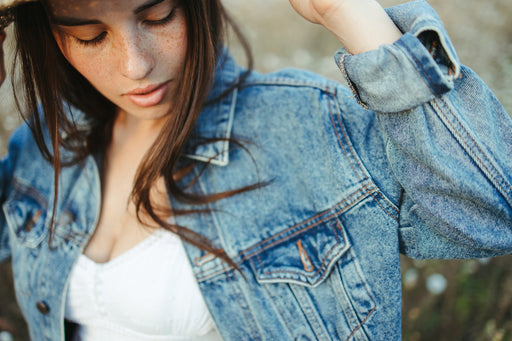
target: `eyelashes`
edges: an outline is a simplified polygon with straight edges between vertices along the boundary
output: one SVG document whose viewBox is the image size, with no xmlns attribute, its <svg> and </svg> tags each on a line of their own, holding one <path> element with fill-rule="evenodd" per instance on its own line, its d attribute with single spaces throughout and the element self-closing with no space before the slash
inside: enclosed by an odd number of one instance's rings
<svg viewBox="0 0 512 341">
<path fill-rule="evenodd" d="M 157 20 L 146 20 L 143 22 L 147 25 L 152 26 L 159 26 L 164 25 L 168 23 L 175 17 L 176 12 L 176 8 L 177 7 L 173 8 L 167 16 L 161 19 Z"/>
<path fill-rule="evenodd" d="M 102 32 L 101 34 L 94 38 L 90 40 L 84 40 L 74 37 L 75 40 L 80 44 L 86 46 L 95 46 L 102 42 L 105 37 L 107 33 L 108 32 Z"/>
<path fill-rule="evenodd" d="M 176 15 L 176 7 L 174 7 L 167 16 L 161 19 L 155 20 L 144 20 L 142 24 L 152 27 L 156 27 L 163 26 L 169 23 L 173 20 Z M 107 32 L 105 31 L 100 34 L 94 38 L 89 40 L 84 40 L 73 36 L 74 40 L 81 45 L 88 47 L 93 47 L 98 45 L 106 38 Z"/>
</svg>

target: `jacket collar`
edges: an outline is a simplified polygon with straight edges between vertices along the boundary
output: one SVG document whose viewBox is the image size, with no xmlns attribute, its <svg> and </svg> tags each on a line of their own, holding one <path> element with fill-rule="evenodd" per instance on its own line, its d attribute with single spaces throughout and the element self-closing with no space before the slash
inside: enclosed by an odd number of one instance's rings
<svg viewBox="0 0 512 341">
<path fill-rule="evenodd" d="M 224 51 L 216 65 L 213 87 L 209 94 L 207 104 L 203 109 L 197 121 L 191 138 L 187 145 L 185 156 L 188 158 L 221 166 L 226 166 L 229 161 L 229 140 L 231 133 L 238 91 L 236 88 L 223 97 L 219 100 L 211 101 L 217 97 L 238 81 L 241 70 L 227 50 Z M 218 141 L 206 144 L 197 144 L 198 138 L 217 138 L 224 139 Z"/>
</svg>

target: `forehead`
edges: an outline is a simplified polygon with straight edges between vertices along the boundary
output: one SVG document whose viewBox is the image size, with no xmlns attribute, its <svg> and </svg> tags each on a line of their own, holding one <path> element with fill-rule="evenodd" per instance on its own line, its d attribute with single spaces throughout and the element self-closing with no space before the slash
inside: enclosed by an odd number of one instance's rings
<svg viewBox="0 0 512 341">
<path fill-rule="evenodd" d="M 53 15 L 70 15 L 83 17 L 87 17 L 93 15 L 119 13 L 128 12 L 132 13 L 136 8 L 147 3 L 147 0 L 47 0 L 48 7 Z M 155 1 L 148 1 L 153 2 Z"/>
</svg>

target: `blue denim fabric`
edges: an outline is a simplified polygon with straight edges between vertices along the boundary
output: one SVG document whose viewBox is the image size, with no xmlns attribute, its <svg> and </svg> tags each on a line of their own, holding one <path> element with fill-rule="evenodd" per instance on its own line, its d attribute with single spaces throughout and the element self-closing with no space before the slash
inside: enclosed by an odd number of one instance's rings
<svg viewBox="0 0 512 341">
<path fill-rule="evenodd" d="M 225 140 L 197 146 L 191 141 L 185 158 L 197 160 L 194 170 L 181 180 L 184 184 L 203 171 L 190 190 L 202 194 L 220 192 L 270 180 L 270 185 L 210 204 L 211 213 L 177 217 L 177 223 L 204 235 L 236 262 L 240 271 L 190 245 L 185 245 L 195 275 L 220 334 L 226 340 L 399 340 L 401 331 L 400 252 L 415 258 L 455 258 L 492 256 L 512 253 L 512 120 L 480 79 L 460 63 L 436 14 L 425 2 L 414 2 L 389 9 L 390 15 L 405 34 L 395 43 L 361 55 L 337 54 L 336 60 L 353 91 L 311 73 L 289 69 L 267 75 L 253 73 L 242 87 L 204 108 L 196 127 L 197 136 L 248 140 L 247 151 Z M 62 340 L 64 336 L 64 301 L 70 270 L 95 228 L 101 198 L 99 169 L 94 158 L 62 171 L 56 218 L 56 232 L 50 248 L 47 231 L 54 199 L 51 165 L 43 161 L 26 126 L 21 128 L 12 136 L 9 156 L 3 160 L 0 174 L 4 214 L 0 215 L 0 258 L 12 257 L 17 298 L 35 340 Z M 243 72 L 227 54 L 219 63 L 211 99 L 229 87 Z M 174 209 L 191 208 L 171 198 Z M 203 170 L 205 160 L 211 163 Z"/>
</svg>

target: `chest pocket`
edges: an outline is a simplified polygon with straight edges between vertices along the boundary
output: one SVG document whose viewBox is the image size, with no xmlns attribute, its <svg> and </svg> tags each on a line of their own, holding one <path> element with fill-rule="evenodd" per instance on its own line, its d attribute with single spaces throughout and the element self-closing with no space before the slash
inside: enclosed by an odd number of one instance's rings
<svg viewBox="0 0 512 341">
<path fill-rule="evenodd" d="M 7 222 L 12 235 L 18 244 L 27 248 L 35 250 L 40 248 L 44 240 L 49 240 L 50 226 L 52 207 L 48 207 L 48 201 L 45 195 L 35 189 L 14 179 L 13 184 L 14 189 L 3 207 Z M 80 246 L 87 240 L 88 236 L 87 230 L 90 226 L 89 222 L 86 218 L 88 212 L 82 212 L 82 216 L 77 214 L 78 210 L 86 211 L 84 204 L 77 201 L 72 204 L 65 205 L 59 209 L 54 221 L 53 232 L 51 240 L 51 249 L 54 250 L 58 248 L 65 252 L 69 250 Z"/>
<path fill-rule="evenodd" d="M 332 212 L 327 212 L 286 230 L 273 238 L 266 240 L 258 246 L 259 250 L 252 258 L 252 265 L 257 281 L 265 286 L 271 297 L 279 297 L 285 302 L 295 302 L 298 307 L 297 311 L 302 311 L 316 336 L 325 335 L 325 339 L 336 339 L 367 340 L 363 326 L 371 318 L 376 306 L 371 289 L 357 260 L 340 217 Z"/>
<path fill-rule="evenodd" d="M 37 249 L 48 234 L 48 229 L 45 224 L 47 212 L 47 201 L 45 197 L 34 189 L 13 180 L 15 190 L 4 204 L 3 207 L 7 222 L 11 232 L 11 235 L 15 237 L 16 242 L 28 248 L 33 249 Z"/>
<path fill-rule="evenodd" d="M 38 263 L 44 257 L 40 257 L 42 246 L 48 237 L 47 216 L 47 211 L 48 203 L 46 198 L 39 192 L 35 189 L 22 183 L 15 179 L 12 180 L 13 190 L 4 204 L 3 209 L 10 233 L 11 244 L 12 244 L 11 252 L 14 276 L 14 282 L 19 303 L 23 310 L 25 298 L 30 296 L 37 284 L 40 277 L 40 271 L 41 267 Z"/>
<path fill-rule="evenodd" d="M 320 217 L 290 229 L 261 245 L 262 250 L 254 258 L 253 263 L 259 283 L 265 283 L 286 281 L 313 287 L 321 283 L 337 259 L 343 255 L 350 246 L 346 238 L 341 221 L 335 217 Z"/>
<path fill-rule="evenodd" d="M 52 208 L 45 195 L 34 188 L 14 179 L 12 183 L 13 190 L 4 204 L 3 209 L 9 230 L 12 247 L 11 252 L 14 276 L 14 282 L 20 306 L 35 292 L 37 287 L 39 291 L 43 287 L 48 290 L 49 278 L 58 273 L 63 273 L 64 261 L 71 252 L 78 252 L 78 246 L 83 243 L 86 237 L 76 222 L 75 217 L 71 210 L 65 208 L 56 218 L 50 248 L 49 239 L 51 214 Z"/>
</svg>

